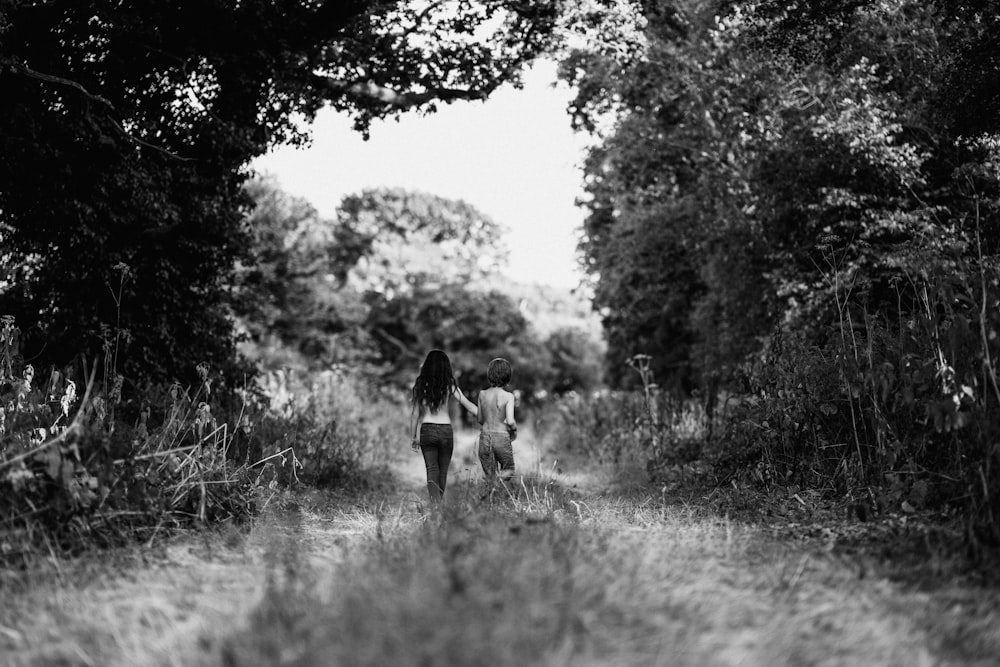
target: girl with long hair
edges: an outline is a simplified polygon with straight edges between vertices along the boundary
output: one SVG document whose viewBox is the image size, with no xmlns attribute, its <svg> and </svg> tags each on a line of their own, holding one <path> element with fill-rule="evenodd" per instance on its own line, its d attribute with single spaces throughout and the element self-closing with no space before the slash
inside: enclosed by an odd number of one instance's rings
<svg viewBox="0 0 1000 667">
<path fill-rule="evenodd" d="M 412 446 L 421 452 L 425 462 L 428 493 L 433 503 L 442 500 L 447 480 L 448 469 L 454 450 L 454 435 L 448 408 L 450 397 L 458 400 L 462 406 L 474 414 L 478 414 L 478 408 L 461 392 L 455 379 L 450 360 L 444 351 L 436 349 L 427 354 L 411 392 L 411 422 Z"/>
</svg>

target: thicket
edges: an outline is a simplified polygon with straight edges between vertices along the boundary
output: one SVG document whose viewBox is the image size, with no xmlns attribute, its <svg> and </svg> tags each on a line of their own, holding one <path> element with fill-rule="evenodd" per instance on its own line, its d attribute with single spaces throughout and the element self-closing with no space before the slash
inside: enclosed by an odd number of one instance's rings
<svg viewBox="0 0 1000 667">
<path fill-rule="evenodd" d="M 107 354 L 95 368 L 72 367 L 40 374 L 19 355 L 20 332 L 13 317 L 0 317 L 0 566 L 18 569 L 46 560 L 76 554 L 87 548 L 114 546 L 140 541 L 149 543 L 178 529 L 249 520 L 282 489 L 302 483 L 320 487 L 357 487 L 365 483 L 364 469 L 385 463 L 403 440 L 405 411 L 397 408 L 402 401 L 366 386 L 362 378 L 344 372 L 302 377 L 291 372 L 267 373 L 256 382 L 232 394 L 218 392 L 219 374 L 206 364 L 198 365 L 198 382 L 188 388 L 177 383 L 134 391 L 118 371 L 115 341 L 108 340 Z"/>
<path fill-rule="evenodd" d="M 765 483 L 801 482 L 887 508 L 953 505 L 965 509 L 971 543 L 1000 541 L 1000 405 L 995 366 L 1000 339 L 1000 142 L 997 32 L 1000 14 L 994 4 L 873 0 L 845 3 L 675 1 L 637 4 L 633 23 L 591 35 L 592 43 L 563 60 L 564 77 L 578 85 L 574 122 L 599 137 L 586 165 L 589 213 L 582 248 L 609 339 L 609 379 L 620 387 L 639 385 L 625 362 L 639 353 L 651 356 L 651 373 L 664 390 L 702 398 L 712 449 L 725 448 L 720 461 Z"/>
</svg>

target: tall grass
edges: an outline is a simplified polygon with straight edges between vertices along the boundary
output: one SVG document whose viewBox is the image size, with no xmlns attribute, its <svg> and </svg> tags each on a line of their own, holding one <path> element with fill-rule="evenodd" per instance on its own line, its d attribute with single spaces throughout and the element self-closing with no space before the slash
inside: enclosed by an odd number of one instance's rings
<svg viewBox="0 0 1000 667">
<path fill-rule="evenodd" d="M 404 399 L 383 388 L 360 373 L 340 368 L 316 373 L 287 370 L 267 372 L 260 379 L 260 385 L 268 400 L 258 428 L 261 439 L 269 444 L 265 455 L 273 456 L 286 451 L 289 464 L 281 470 L 283 477 L 322 487 L 363 482 L 364 471 L 368 468 L 383 466 L 408 449 L 408 414 Z"/>
<path fill-rule="evenodd" d="M 980 258 L 978 264 L 946 254 L 925 258 L 920 272 L 891 282 L 897 304 L 892 309 L 877 308 L 872 286 L 851 269 L 831 262 L 828 280 L 834 330 L 824 343 L 800 333 L 776 331 L 763 355 L 746 369 L 749 395 L 731 412 L 726 437 L 731 469 L 751 470 L 762 484 L 793 482 L 831 491 L 878 510 L 913 512 L 929 508 L 953 507 L 963 512 L 967 522 L 967 545 L 975 556 L 1000 542 L 1000 404 L 996 363 L 1000 350 L 1000 268 Z"/>
<path fill-rule="evenodd" d="M 536 429 L 546 449 L 546 458 L 558 460 L 562 469 L 584 468 L 594 473 L 602 473 L 621 486 L 643 486 L 682 476 L 708 472 L 703 460 L 705 441 L 705 422 L 703 409 L 695 401 L 678 399 L 659 390 L 654 385 L 641 392 L 605 390 L 587 393 L 570 393 L 553 400 L 538 413 Z"/>
<path fill-rule="evenodd" d="M 200 363 L 193 386 L 129 388 L 117 370 L 123 334 L 107 328 L 105 354 L 93 368 L 52 369 L 41 379 L 19 354 L 20 333 L 12 317 L 0 317 L 0 564 L 22 568 L 97 546 L 112 546 L 136 540 L 150 541 L 172 529 L 224 521 L 241 521 L 257 512 L 279 485 L 302 483 L 324 486 L 364 484 L 364 467 L 383 463 L 405 436 L 405 411 L 398 409 L 392 399 L 365 385 L 362 377 L 338 371 L 303 377 L 290 372 L 273 373 L 229 396 L 217 396 L 210 367 Z"/>
</svg>

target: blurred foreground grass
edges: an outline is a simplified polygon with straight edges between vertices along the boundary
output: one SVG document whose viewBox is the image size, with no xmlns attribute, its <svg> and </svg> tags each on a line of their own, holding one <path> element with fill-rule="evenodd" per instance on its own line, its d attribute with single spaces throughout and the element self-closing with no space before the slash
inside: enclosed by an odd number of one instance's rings
<svg viewBox="0 0 1000 667">
<path fill-rule="evenodd" d="M 1000 651 L 1000 615 L 995 594 L 979 589 L 948 586 L 922 591 L 875 577 L 843 555 L 772 539 L 761 527 L 733 522 L 698 508 L 666 503 L 661 495 L 610 488 L 575 490 L 537 472 L 489 495 L 479 480 L 457 476 L 443 512 L 432 512 L 414 475 L 405 483 L 397 473 L 346 497 L 316 491 L 282 496 L 250 531 L 224 528 L 171 543 L 156 555 L 133 552 L 130 562 L 66 566 L 60 586 L 47 579 L 5 600 L 0 616 L 0 665 L 270 666 L 383 665 L 904 665 L 995 664 Z"/>
<path fill-rule="evenodd" d="M 273 577 L 246 627 L 226 638 L 221 650 L 222 664 L 243 667 L 262 665 L 518 665 L 861 665 L 992 664 L 1000 650 L 995 607 L 975 616 L 937 617 L 940 601 L 881 580 L 860 579 L 857 567 L 832 555 L 796 550 L 767 539 L 757 530 L 639 495 L 576 496 L 543 479 L 534 477 L 484 501 L 479 484 L 459 484 L 443 512 L 377 521 L 368 538 L 355 544 L 330 568 L 317 570 L 300 560 L 300 552 L 287 552 L 281 577 Z"/>
</svg>

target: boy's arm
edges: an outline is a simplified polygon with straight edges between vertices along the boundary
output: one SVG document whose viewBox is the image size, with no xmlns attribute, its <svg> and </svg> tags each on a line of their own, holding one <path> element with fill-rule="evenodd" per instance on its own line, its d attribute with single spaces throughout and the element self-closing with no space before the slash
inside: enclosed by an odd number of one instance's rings
<svg viewBox="0 0 1000 667">
<path fill-rule="evenodd" d="M 517 431 L 517 426 L 514 415 L 514 406 L 515 398 L 513 394 L 509 394 L 509 398 L 505 407 L 505 424 L 506 424 L 511 437 L 512 442 L 516 439 Z"/>
<path fill-rule="evenodd" d="M 508 393 L 509 398 L 505 406 L 505 423 L 510 426 L 516 429 L 516 423 L 514 415 L 514 408 L 515 398 L 512 393 Z"/>
<path fill-rule="evenodd" d="M 480 425 L 482 425 L 484 420 L 483 414 L 481 410 L 481 400 L 483 393 L 482 389 L 477 396 L 477 420 Z"/>
</svg>

